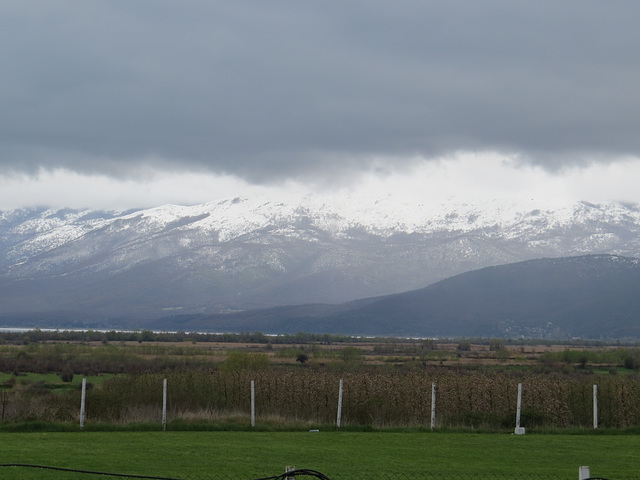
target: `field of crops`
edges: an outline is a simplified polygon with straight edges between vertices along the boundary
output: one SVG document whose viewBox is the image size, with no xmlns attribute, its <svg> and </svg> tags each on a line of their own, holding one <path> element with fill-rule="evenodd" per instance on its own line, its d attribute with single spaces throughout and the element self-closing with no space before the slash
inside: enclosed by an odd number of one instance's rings
<svg viewBox="0 0 640 480">
<path fill-rule="evenodd" d="M 119 377 L 104 382 L 102 388 L 92 390 L 87 398 L 87 410 L 92 420 L 102 422 L 137 421 L 152 421 L 159 416 L 162 378 L 168 378 L 168 402 L 170 418 L 186 418 L 202 420 L 228 415 L 247 415 L 250 410 L 250 381 L 255 383 L 255 407 L 257 418 L 277 418 L 321 424 L 335 422 L 340 378 L 344 384 L 342 425 L 370 425 L 376 427 L 429 426 L 431 411 L 431 384 L 436 384 L 437 427 L 461 426 L 512 429 L 515 425 L 517 383 L 523 381 L 523 425 L 530 427 L 587 427 L 592 424 L 592 385 L 597 380 L 599 393 L 600 426 L 604 428 L 621 428 L 640 425 L 640 382 L 629 377 L 609 376 L 597 378 L 564 377 L 469 371 L 432 371 L 402 373 L 390 372 L 329 373 L 307 370 L 289 371 L 200 372 L 153 374 Z M 127 418 L 133 411 L 135 417 Z"/>
<path fill-rule="evenodd" d="M 453 350 L 426 341 L 406 343 L 339 344 L 328 342 L 297 345 L 247 344 L 224 349 L 220 343 L 167 343 L 141 342 L 112 344 L 107 341 L 67 343 L 43 340 L 37 341 L 0 345 L 0 429 L 12 429 L 20 423 L 41 422 L 78 427 L 81 391 L 78 386 L 83 375 L 88 377 L 85 416 L 86 426 L 146 424 L 159 427 L 162 414 L 163 379 L 168 380 L 167 428 L 243 429 L 250 425 L 251 382 L 255 385 L 256 429 L 304 429 L 336 425 L 340 380 L 344 386 L 340 424 L 344 428 L 430 428 L 433 384 L 436 391 L 436 429 L 464 428 L 477 430 L 514 431 L 518 383 L 523 385 L 521 425 L 531 431 L 559 428 L 593 428 L 593 385 L 597 385 L 599 429 L 626 429 L 640 427 L 640 382 L 636 359 L 640 353 L 637 348 L 593 347 L 579 351 L 567 349 L 536 353 L 524 346 L 511 350 L 496 342 L 484 346 L 462 342 Z M 469 362 L 493 359 L 493 363 L 474 365 Z"/>
<path fill-rule="evenodd" d="M 251 380 L 255 385 L 255 408 L 258 425 L 272 423 L 298 423 L 311 426 L 335 424 L 340 380 L 344 383 L 342 424 L 381 427 L 429 427 L 431 412 L 431 385 L 436 384 L 436 427 L 466 427 L 510 430 L 515 426 L 517 383 L 523 382 L 522 426 L 547 428 L 590 427 L 593 420 L 593 382 L 598 383 L 599 427 L 604 428 L 623 428 L 640 426 L 640 382 L 634 376 L 566 376 L 466 370 L 459 371 L 432 369 L 419 372 L 331 372 L 301 368 L 294 370 L 275 369 L 228 371 L 189 371 L 116 375 L 89 389 L 86 395 L 86 422 L 111 423 L 132 423 L 159 422 L 161 418 L 163 378 L 168 382 L 167 404 L 169 427 L 172 421 L 209 422 L 231 421 L 249 424 Z M 61 391 L 36 383 L 22 387 L 0 390 L 0 407 L 4 421 L 77 422 L 81 391 L 76 387 Z"/>
</svg>

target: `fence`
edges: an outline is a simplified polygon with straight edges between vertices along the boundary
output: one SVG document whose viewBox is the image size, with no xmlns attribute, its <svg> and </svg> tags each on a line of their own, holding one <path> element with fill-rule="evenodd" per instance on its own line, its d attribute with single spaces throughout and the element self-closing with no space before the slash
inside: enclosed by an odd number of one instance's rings
<svg viewBox="0 0 640 480">
<path fill-rule="evenodd" d="M 522 400 L 523 384 L 518 382 L 517 389 L 517 401 L 515 419 L 514 434 L 525 434 L 526 428 L 521 426 L 522 414 Z M 431 431 L 436 427 L 437 411 L 436 405 L 437 393 L 436 382 L 431 383 L 431 400 L 429 408 L 431 413 L 430 424 Z M 256 421 L 256 397 L 255 380 L 250 380 L 250 417 L 251 427 L 255 427 Z M 162 384 L 163 385 L 162 394 L 162 429 L 166 431 L 167 417 L 168 381 L 165 377 Z M 338 392 L 336 427 L 340 428 L 342 420 L 343 397 L 344 385 L 342 377 L 339 381 Z M 598 428 L 598 408 L 597 385 L 593 385 L 593 400 L 592 398 L 593 426 L 594 430 Z M 84 427 L 85 406 L 86 392 L 86 379 L 82 379 L 82 387 L 80 413 L 80 428 Z"/>
<path fill-rule="evenodd" d="M 270 371 L 197 371 L 115 376 L 96 388 L 83 381 L 83 389 L 63 394 L 55 393 L 41 385 L 16 385 L 11 390 L 0 390 L 0 414 L 4 421 L 40 421 L 77 423 L 79 406 L 81 428 L 87 423 L 157 423 L 166 426 L 178 420 L 211 422 L 229 420 L 251 426 L 268 421 L 342 426 L 351 425 L 418 427 L 426 428 L 461 427 L 508 429 L 544 427 L 621 428 L 640 426 L 640 382 L 637 376 L 598 376 L 596 386 L 591 376 L 528 375 L 520 377 L 502 373 L 496 374 L 474 371 L 394 374 L 366 373 L 334 373 L 301 369 L 295 372 Z"/>
</svg>

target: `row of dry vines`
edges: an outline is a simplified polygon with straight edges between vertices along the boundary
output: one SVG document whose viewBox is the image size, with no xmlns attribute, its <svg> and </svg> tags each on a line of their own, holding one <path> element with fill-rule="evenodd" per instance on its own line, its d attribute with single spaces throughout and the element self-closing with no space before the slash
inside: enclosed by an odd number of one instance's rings
<svg viewBox="0 0 640 480">
<path fill-rule="evenodd" d="M 111 423 L 158 422 L 161 418 L 163 378 L 168 380 L 168 420 L 219 421 L 223 419 L 248 417 L 250 410 L 250 381 L 255 381 L 255 407 L 257 420 L 278 418 L 285 422 L 328 424 L 336 422 L 339 379 L 343 379 L 342 425 L 401 426 L 429 426 L 431 413 L 431 384 L 436 383 L 436 427 L 471 427 L 514 428 L 517 397 L 517 383 L 523 383 L 523 404 L 521 425 L 528 427 L 587 427 L 593 424 L 593 383 L 598 385 L 599 426 L 603 428 L 622 428 L 640 426 L 640 379 L 629 376 L 518 375 L 473 371 L 435 371 L 426 373 L 337 373 L 308 370 L 286 371 L 199 371 L 117 376 L 88 391 L 86 399 L 86 421 Z M 14 389 L 0 392 L 0 412 L 4 421 L 35 420 L 77 422 L 81 394 L 78 389 L 62 395 L 45 389 Z"/>
</svg>

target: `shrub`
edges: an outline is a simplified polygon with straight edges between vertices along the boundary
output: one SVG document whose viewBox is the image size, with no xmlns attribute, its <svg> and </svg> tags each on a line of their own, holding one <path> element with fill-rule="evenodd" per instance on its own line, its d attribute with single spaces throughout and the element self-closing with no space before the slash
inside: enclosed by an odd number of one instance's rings
<svg viewBox="0 0 640 480">
<path fill-rule="evenodd" d="M 269 360 L 267 355 L 263 353 L 248 352 L 240 351 L 231 351 L 221 366 L 221 369 L 230 371 L 247 370 L 261 370 L 267 367 L 269 363 Z"/>
<path fill-rule="evenodd" d="M 343 361 L 349 363 L 362 361 L 363 357 L 363 353 L 361 349 L 356 347 L 349 347 L 345 347 L 345 348 L 341 350 L 341 356 Z"/>
</svg>

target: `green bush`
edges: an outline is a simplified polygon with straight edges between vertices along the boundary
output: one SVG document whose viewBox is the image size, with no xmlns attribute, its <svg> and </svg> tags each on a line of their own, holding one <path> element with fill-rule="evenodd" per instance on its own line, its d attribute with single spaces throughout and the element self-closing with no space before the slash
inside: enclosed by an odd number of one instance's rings
<svg viewBox="0 0 640 480">
<path fill-rule="evenodd" d="M 363 351 L 359 348 L 349 346 L 351 347 L 346 347 L 341 350 L 340 354 L 343 361 L 348 363 L 352 363 L 359 362 L 363 360 Z"/>
<path fill-rule="evenodd" d="M 269 359 L 267 354 L 262 353 L 239 351 L 232 351 L 221 365 L 220 369 L 229 371 L 250 370 L 261 370 L 266 368 L 269 364 Z"/>
</svg>

